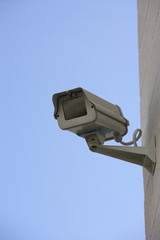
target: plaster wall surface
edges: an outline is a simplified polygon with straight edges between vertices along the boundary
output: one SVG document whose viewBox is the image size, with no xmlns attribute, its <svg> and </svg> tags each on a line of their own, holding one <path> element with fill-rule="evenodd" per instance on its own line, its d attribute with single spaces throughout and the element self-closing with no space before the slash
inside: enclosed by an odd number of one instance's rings
<svg viewBox="0 0 160 240">
<path fill-rule="evenodd" d="M 142 146 L 147 146 L 154 134 L 156 137 L 156 156 L 157 162 L 154 176 L 151 176 L 145 169 L 143 170 L 144 184 L 144 191 L 145 201 L 144 205 L 145 213 L 145 224 L 146 240 L 160 240 L 160 0 L 137 0 L 138 6 L 138 34 L 139 56 L 139 66 L 140 88 L 140 101 L 141 115 L 142 141 Z"/>
</svg>

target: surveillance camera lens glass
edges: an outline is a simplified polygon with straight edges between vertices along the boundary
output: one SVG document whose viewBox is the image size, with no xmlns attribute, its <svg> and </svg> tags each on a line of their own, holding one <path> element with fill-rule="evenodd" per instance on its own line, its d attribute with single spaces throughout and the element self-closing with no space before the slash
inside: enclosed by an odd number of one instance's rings
<svg viewBox="0 0 160 240">
<path fill-rule="evenodd" d="M 76 118 L 87 115 L 87 113 L 84 97 L 82 96 L 81 96 L 71 99 L 63 101 L 62 105 L 63 107 L 65 120 L 68 120 Z"/>
</svg>

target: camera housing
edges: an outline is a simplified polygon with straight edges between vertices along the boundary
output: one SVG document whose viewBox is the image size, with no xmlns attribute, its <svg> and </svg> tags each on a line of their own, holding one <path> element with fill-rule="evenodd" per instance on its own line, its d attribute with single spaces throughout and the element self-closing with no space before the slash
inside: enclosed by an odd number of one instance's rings
<svg viewBox="0 0 160 240">
<path fill-rule="evenodd" d="M 114 139 L 118 142 L 121 141 L 122 137 L 127 134 L 128 130 L 129 121 L 124 117 L 121 110 L 119 106 L 112 104 L 97 96 L 81 88 L 76 88 L 70 90 L 54 94 L 52 98 L 55 109 L 54 113 L 54 117 L 57 119 L 59 127 L 64 130 L 68 130 L 75 133 L 79 136 L 86 138 L 89 135 L 93 134 L 97 134 L 101 144 L 108 140 Z"/>
</svg>

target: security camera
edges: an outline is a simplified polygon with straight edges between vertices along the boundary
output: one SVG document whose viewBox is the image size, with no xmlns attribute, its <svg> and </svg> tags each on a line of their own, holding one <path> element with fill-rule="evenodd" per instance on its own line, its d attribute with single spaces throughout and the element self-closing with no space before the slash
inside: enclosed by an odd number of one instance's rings
<svg viewBox="0 0 160 240">
<path fill-rule="evenodd" d="M 127 134 L 129 122 L 123 115 L 121 110 L 119 106 L 108 102 L 97 96 L 81 88 L 78 88 L 54 94 L 52 98 L 55 109 L 54 114 L 55 117 L 58 121 L 59 127 L 64 130 L 68 130 L 75 133 L 79 136 L 85 138 L 90 150 L 94 152 L 113 157 L 129 162 L 145 167 L 153 176 L 156 164 L 156 150 L 155 137 L 153 137 L 148 147 L 138 147 L 136 142 L 138 141 L 141 136 L 142 132 L 139 128 L 135 130 L 133 136 L 133 141 L 127 142 L 127 143 L 122 141 L 122 137 Z M 103 145 L 104 141 L 115 139 L 115 141 L 119 142 L 123 145 L 130 145 L 134 144 L 134 147 L 116 146 L 109 146 Z"/>
<path fill-rule="evenodd" d="M 86 138 L 89 135 L 96 133 L 98 136 L 100 142 L 103 143 L 108 140 L 115 139 L 118 143 L 127 132 L 129 130 L 127 129 L 129 122 L 123 115 L 121 110 L 119 106 L 113 104 L 81 88 L 75 88 L 67 91 L 54 94 L 52 99 L 55 108 L 54 115 L 58 122 L 60 128 L 64 130 L 68 130 L 75 133 L 79 136 Z"/>
</svg>

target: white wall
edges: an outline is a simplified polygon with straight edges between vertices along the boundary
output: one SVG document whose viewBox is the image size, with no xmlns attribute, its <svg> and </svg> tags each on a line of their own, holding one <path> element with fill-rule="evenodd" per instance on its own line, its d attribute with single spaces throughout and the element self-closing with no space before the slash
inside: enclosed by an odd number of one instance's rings
<svg viewBox="0 0 160 240">
<path fill-rule="evenodd" d="M 144 146 L 148 145 L 153 134 L 156 135 L 156 141 L 157 147 L 156 151 L 157 157 L 157 163 L 155 173 L 152 177 L 144 168 L 143 173 L 144 177 L 145 211 L 145 222 L 146 240 L 160 240 L 160 0 L 138 0 L 138 32 L 139 54 L 139 65 L 140 87 L 140 92 L 141 122 L 141 127 L 143 132 L 142 139 L 142 145 Z"/>
</svg>

